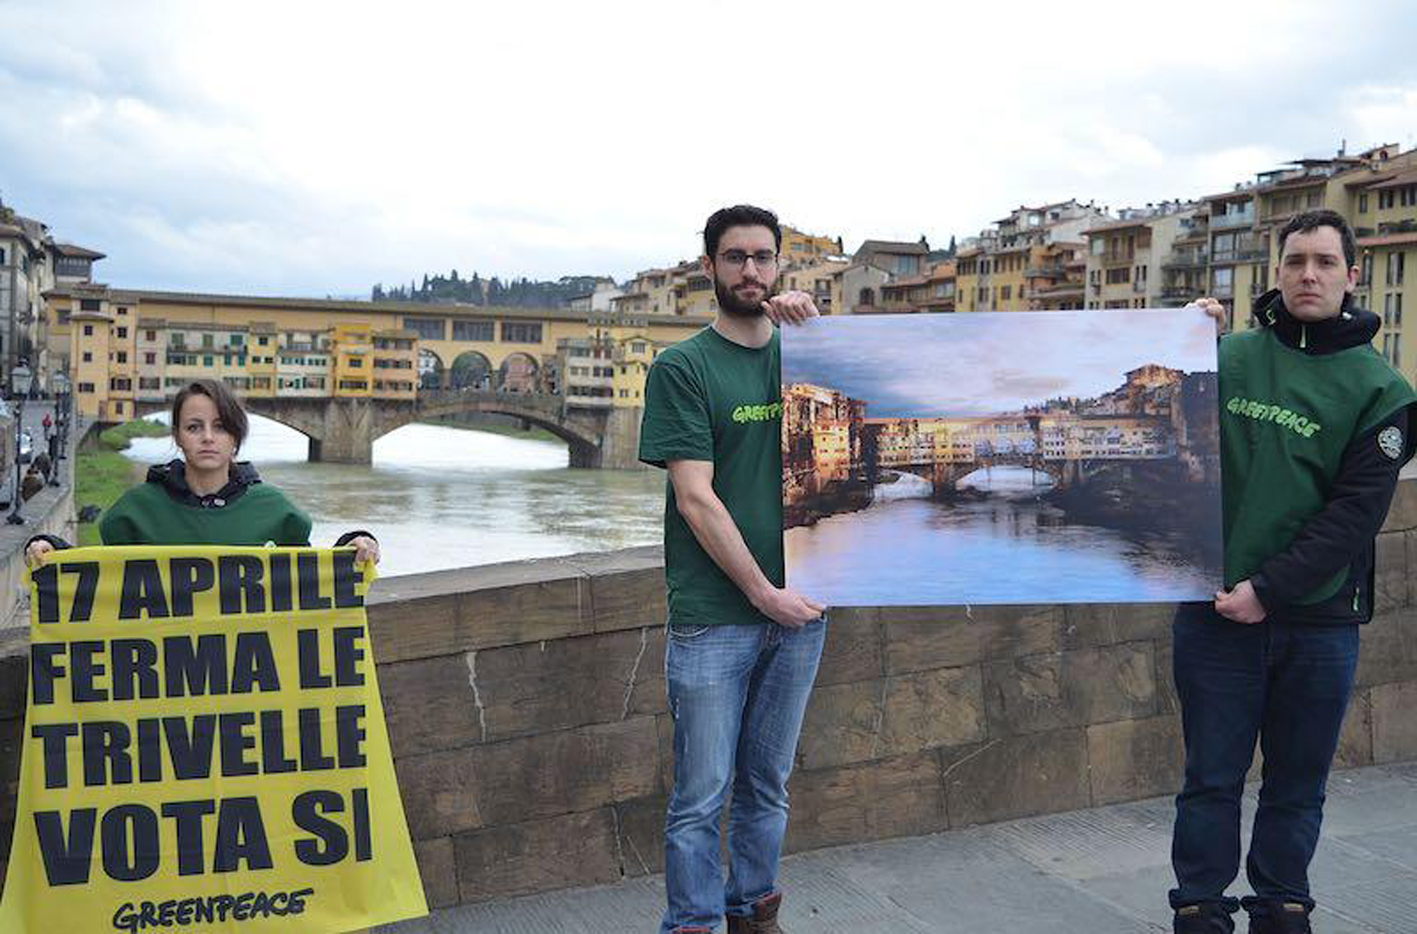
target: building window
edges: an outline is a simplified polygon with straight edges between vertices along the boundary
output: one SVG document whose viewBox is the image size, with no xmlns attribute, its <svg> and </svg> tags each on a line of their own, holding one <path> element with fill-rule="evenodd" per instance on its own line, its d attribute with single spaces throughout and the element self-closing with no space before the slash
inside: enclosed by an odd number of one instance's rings
<svg viewBox="0 0 1417 934">
<path fill-rule="evenodd" d="M 80 311 L 88 311 L 97 312 L 101 310 L 101 301 L 97 299 L 80 299 Z"/>
<path fill-rule="evenodd" d="M 127 335 L 127 327 L 118 327 L 116 330 L 116 337 L 119 339 L 126 339 Z"/>
<path fill-rule="evenodd" d="M 527 343 L 540 343 L 542 339 L 542 325 L 538 323 L 502 322 L 502 328 L 501 339 L 506 342 Z"/>
<path fill-rule="evenodd" d="M 81 382 L 77 384 L 79 393 L 95 393 L 94 384 L 91 382 Z"/>
<path fill-rule="evenodd" d="M 146 352 L 144 355 L 144 362 L 148 365 L 152 365 L 156 363 L 156 354 L 153 352 Z"/>
<path fill-rule="evenodd" d="M 452 326 L 453 341 L 474 341 L 491 342 L 495 340 L 495 323 L 491 321 L 478 321 L 454 320 Z"/>
<path fill-rule="evenodd" d="M 1368 210 L 1368 196 L 1365 192 L 1359 195 L 1358 202 L 1358 209 L 1359 213 L 1366 213 Z"/>
<path fill-rule="evenodd" d="M 232 347 L 241 347 L 244 342 L 244 337 L 240 334 L 230 334 L 228 337 L 228 345 Z"/>
<path fill-rule="evenodd" d="M 203 349 L 210 349 L 214 347 L 214 336 L 211 334 L 203 334 L 201 344 Z"/>
<path fill-rule="evenodd" d="M 117 310 L 117 314 L 121 316 L 127 316 L 129 311 L 127 307 L 120 306 Z"/>
<path fill-rule="evenodd" d="M 351 368 L 362 368 L 363 362 L 361 358 L 353 357 L 348 360 L 348 366 Z"/>
<path fill-rule="evenodd" d="M 1405 253 L 1401 252 L 1388 254 L 1386 268 L 1386 285 L 1391 286 L 1399 286 L 1403 284 L 1405 261 Z"/>
<path fill-rule="evenodd" d="M 428 340 L 444 340 L 446 335 L 446 320 L 439 318 L 424 318 L 404 317 L 403 322 L 403 328 L 416 332 L 421 339 Z"/>
<path fill-rule="evenodd" d="M 92 352 L 88 351 L 84 351 L 82 354 L 82 362 L 89 363 L 87 362 L 92 362 Z"/>
<path fill-rule="evenodd" d="M 122 364 L 127 364 L 127 356 L 126 352 L 120 351 L 116 353 L 116 362 Z"/>
<path fill-rule="evenodd" d="M 214 360 L 213 356 L 209 355 L 203 357 L 203 366 L 210 367 L 214 365 Z"/>
<path fill-rule="evenodd" d="M 83 330 L 84 336 L 93 336 L 93 326 L 89 324 L 84 324 Z"/>
</svg>

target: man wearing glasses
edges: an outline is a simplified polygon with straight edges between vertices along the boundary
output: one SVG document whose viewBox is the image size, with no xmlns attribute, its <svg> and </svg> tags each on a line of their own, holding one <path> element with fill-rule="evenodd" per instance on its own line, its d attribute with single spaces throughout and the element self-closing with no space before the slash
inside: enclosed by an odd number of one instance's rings
<svg viewBox="0 0 1417 934">
<path fill-rule="evenodd" d="M 674 719 L 674 786 L 667 809 L 665 835 L 666 906 L 661 932 L 714 932 L 725 913 L 730 934 L 779 934 L 776 877 L 788 810 L 786 783 L 826 632 L 822 606 L 785 587 L 782 543 L 779 338 L 773 323 L 799 324 L 818 313 L 809 295 L 797 291 L 774 296 L 782 231 L 773 212 L 743 204 L 716 211 L 705 224 L 703 267 L 714 283 L 719 308 L 712 326 L 659 354 L 648 375 L 639 455 L 643 462 L 668 469 L 664 549 L 669 608 L 665 663 L 670 711 Z M 731 790 L 727 883 L 720 868 L 719 816 Z"/>
</svg>

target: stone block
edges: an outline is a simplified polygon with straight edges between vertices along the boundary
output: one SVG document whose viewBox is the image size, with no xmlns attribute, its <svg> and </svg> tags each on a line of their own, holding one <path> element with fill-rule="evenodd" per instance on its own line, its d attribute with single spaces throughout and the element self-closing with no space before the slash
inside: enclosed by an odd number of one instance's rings
<svg viewBox="0 0 1417 934">
<path fill-rule="evenodd" d="M 1333 767 L 1339 769 L 1360 767 L 1373 764 L 1372 719 L 1372 700 L 1368 691 L 1360 690 L 1354 692 L 1345 715 L 1341 730 Z"/>
<path fill-rule="evenodd" d="M 1417 529 L 1417 479 L 1399 480 L 1390 508 L 1383 526 L 1384 531 Z"/>
<path fill-rule="evenodd" d="M 595 632 L 608 632 L 646 627 L 663 627 L 667 617 L 666 590 L 664 571 L 661 563 L 655 562 L 652 566 L 637 570 L 617 571 L 595 574 L 589 578 L 592 609 L 592 626 Z"/>
<path fill-rule="evenodd" d="M 1412 602 L 1410 590 L 1410 576 L 1407 563 L 1409 533 L 1390 532 L 1381 534 L 1376 539 L 1375 573 L 1374 612 L 1379 613 L 1408 605 Z"/>
<path fill-rule="evenodd" d="M 796 772 L 789 783 L 792 806 L 785 846 L 788 852 L 910 835 L 926 834 L 945 829 L 947 824 L 944 798 L 940 785 L 939 761 L 932 751 L 822 770 Z"/>
<path fill-rule="evenodd" d="M 451 838 L 443 837 L 435 839 L 414 842 L 414 852 L 429 908 L 435 910 L 454 906 L 460 903 L 453 844 Z"/>
<path fill-rule="evenodd" d="M 620 802 L 615 807 L 616 825 L 618 844 L 624 875 L 628 878 L 640 877 L 664 871 L 664 832 L 667 796 L 655 796 Z"/>
<path fill-rule="evenodd" d="M 590 580 L 580 575 L 540 580 L 459 594 L 456 634 L 459 643 L 471 650 L 557 639 L 591 633 L 593 620 L 590 610 Z"/>
<path fill-rule="evenodd" d="M 880 758 L 886 684 L 885 679 L 816 686 L 810 699 L 796 753 L 797 768 L 814 770 Z"/>
<path fill-rule="evenodd" d="M 613 813 L 607 807 L 589 811 L 482 829 L 453 837 L 453 844 L 460 901 L 467 904 L 494 898 L 614 882 L 620 880 L 620 864 L 617 852 Z"/>
<path fill-rule="evenodd" d="M 1062 647 L 1066 650 L 1129 642 L 1170 640 L 1175 607 L 1174 603 L 1153 603 L 1149 604 L 1071 604 L 1064 607 Z"/>
<path fill-rule="evenodd" d="M 877 679 L 883 674 L 882 641 L 879 625 L 879 611 L 874 608 L 832 608 L 829 613 L 829 620 L 823 653 L 816 680 L 818 686 Z"/>
<path fill-rule="evenodd" d="M 1361 646 L 1357 675 L 1357 686 L 1362 687 L 1394 682 L 1417 681 L 1417 608 L 1401 607 L 1376 614 L 1372 621 L 1360 628 Z"/>
<path fill-rule="evenodd" d="M 977 747 L 967 747 L 951 752 L 942 752 L 943 776 L 950 826 L 954 828 L 1045 813 L 1068 811 L 1087 807 L 1091 804 L 1087 772 L 1088 763 L 1086 733 L 1080 728 L 1031 735 L 993 739 Z"/>
<path fill-rule="evenodd" d="M 886 680 L 885 706 L 881 737 L 881 753 L 886 756 L 896 756 L 934 747 L 956 746 L 983 740 L 986 734 L 982 676 L 978 665 L 892 676 Z"/>
<path fill-rule="evenodd" d="M 26 653 L 0 656 L 0 720 L 9 719 L 23 719 L 26 711 L 27 700 L 29 655 Z"/>
<path fill-rule="evenodd" d="M 565 813 L 587 811 L 613 802 L 655 794 L 660 786 L 657 725 L 654 717 L 642 717 L 619 723 L 601 725 L 483 745 L 472 749 L 477 804 L 485 826 L 507 824 Z"/>
<path fill-rule="evenodd" d="M 1175 793 L 1181 787 L 1184 767 L 1184 747 L 1180 719 L 1175 716 L 1160 716 L 1151 718 L 1092 725 L 1087 728 L 1087 745 L 1092 805 L 1097 806 Z"/>
<path fill-rule="evenodd" d="M 887 674 L 896 674 L 940 668 L 962 667 L 990 659 L 1010 658 L 1059 651 L 1063 612 L 1061 606 L 1019 606 L 933 607 L 904 607 L 881 609 Z"/>
<path fill-rule="evenodd" d="M 480 743 L 487 737 L 485 712 L 480 710 L 467 655 L 457 654 L 379 665 L 377 674 L 392 751 L 396 758 Z"/>
<path fill-rule="evenodd" d="M 489 740 L 551 732 L 590 724 L 621 721 L 637 713 L 651 713 L 665 710 L 663 673 L 664 627 L 657 626 L 469 652 L 470 666 L 476 666 L 475 685 Z"/>
<path fill-rule="evenodd" d="M 1156 711 L 1154 643 L 1145 642 L 1124 644 L 990 662 L 984 666 L 984 681 L 989 737 L 997 737 L 1038 732 L 1111 721 L 1153 716 Z"/>
<path fill-rule="evenodd" d="M 1417 718 L 1412 715 L 1417 706 L 1417 681 L 1374 686 L 1370 691 L 1372 723 L 1372 760 L 1375 765 L 1417 759 Z"/>
<path fill-rule="evenodd" d="M 1174 655 L 1172 639 L 1168 638 L 1154 643 L 1154 650 L 1156 655 L 1155 676 L 1158 714 L 1179 714 L 1180 707 L 1175 685 L 1173 667 Z"/>
<path fill-rule="evenodd" d="M 450 635 L 456 631 L 458 594 L 446 593 L 405 600 L 377 603 L 371 602 L 366 605 L 366 616 L 375 660 L 381 664 L 445 655 L 453 652 Z"/>
<path fill-rule="evenodd" d="M 395 768 L 411 837 L 416 841 L 445 837 L 482 827 L 485 823 L 479 804 L 479 779 L 474 747 L 464 747 L 395 759 Z"/>
</svg>

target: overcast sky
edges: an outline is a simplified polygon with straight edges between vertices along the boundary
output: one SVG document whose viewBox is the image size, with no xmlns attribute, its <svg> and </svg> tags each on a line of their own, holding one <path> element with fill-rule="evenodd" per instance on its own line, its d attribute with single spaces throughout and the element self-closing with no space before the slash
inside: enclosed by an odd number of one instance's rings
<svg viewBox="0 0 1417 934">
<path fill-rule="evenodd" d="M 719 2 L 313 3 L 0 2 L 0 194 L 10 206 L 48 223 L 58 237 L 107 252 L 97 277 L 118 286 L 295 295 L 366 295 L 372 283 L 396 284 L 430 271 L 549 277 L 565 274 L 627 274 L 696 255 L 703 218 L 725 202 L 760 202 L 803 230 L 843 237 L 849 251 L 865 237 L 947 240 L 975 233 L 1016 206 L 1076 197 L 1115 207 L 1215 193 L 1287 159 L 1386 142 L 1417 143 L 1417 9 L 1407 0 L 1378 0 L 1357 6 L 1307 0 L 969 4 L 858 2 Z"/>
<path fill-rule="evenodd" d="M 782 344 L 783 383 L 805 382 L 837 390 L 868 403 L 866 417 L 987 416 L 1060 397 L 1093 398 L 1124 384 L 1126 372 L 1149 363 L 1191 372 L 1216 370 L 1215 324 L 1200 311 L 1117 311 L 1089 314 L 1075 312 L 1014 314 L 847 316 L 818 318 L 801 327 L 783 328 Z"/>
</svg>

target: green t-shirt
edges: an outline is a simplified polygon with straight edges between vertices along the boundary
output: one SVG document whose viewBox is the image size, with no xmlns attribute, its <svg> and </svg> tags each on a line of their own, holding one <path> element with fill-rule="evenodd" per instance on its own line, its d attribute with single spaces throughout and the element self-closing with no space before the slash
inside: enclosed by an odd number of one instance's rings
<svg viewBox="0 0 1417 934">
<path fill-rule="evenodd" d="M 253 484 L 239 497 L 219 508 L 204 508 L 175 501 L 158 482 L 144 482 L 128 490 L 104 515 L 100 523 L 100 535 L 105 545 L 207 545 L 260 546 L 270 542 L 283 546 L 309 546 L 311 519 L 291 503 L 278 489 L 263 483 Z"/>
<path fill-rule="evenodd" d="M 775 330 L 768 344 L 754 350 L 731 342 L 710 327 L 659 354 L 648 374 L 639 452 L 641 461 L 661 468 L 670 460 L 705 460 L 714 464 L 713 488 L 733 519 L 763 574 L 776 586 L 784 586 L 782 531 L 780 423 L 781 403 L 779 335 Z M 704 550 L 677 508 L 672 484 L 666 483 L 664 547 L 670 623 L 695 625 L 769 622 Z"/>
</svg>

